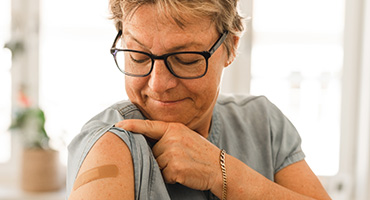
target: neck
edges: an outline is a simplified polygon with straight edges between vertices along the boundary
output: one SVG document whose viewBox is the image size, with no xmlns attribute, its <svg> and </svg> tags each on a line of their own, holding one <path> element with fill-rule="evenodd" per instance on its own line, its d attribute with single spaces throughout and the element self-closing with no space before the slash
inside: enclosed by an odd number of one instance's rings
<svg viewBox="0 0 370 200">
<path fill-rule="evenodd" d="M 195 130 L 196 132 L 205 138 L 206 138 L 210 135 L 209 134 L 211 127 L 211 120 L 212 119 L 208 120 L 209 121 L 205 123 L 204 126 L 200 127 L 200 128 Z"/>
</svg>

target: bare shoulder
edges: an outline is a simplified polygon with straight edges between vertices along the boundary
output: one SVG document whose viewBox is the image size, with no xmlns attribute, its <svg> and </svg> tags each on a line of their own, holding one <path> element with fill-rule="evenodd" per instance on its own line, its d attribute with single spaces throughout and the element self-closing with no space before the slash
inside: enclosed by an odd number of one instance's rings
<svg viewBox="0 0 370 200">
<path fill-rule="evenodd" d="M 95 143 L 85 159 L 79 171 L 71 193 L 69 198 L 70 200 L 83 199 L 134 199 L 134 173 L 132 159 L 130 151 L 126 144 L 117 136 L 111 132 L 107 132 Z"/>
<path fill-rule="evenodd" d="M 309 196 L 313 197 L 317 199 L 330 199 L 330 198 L 317 177 L 312 171 L 304 159 L 301 161 L 297 162 L 286 167 L 281 170 L 275 174 L 275 182 L 293 191 Z"/>
</svg>

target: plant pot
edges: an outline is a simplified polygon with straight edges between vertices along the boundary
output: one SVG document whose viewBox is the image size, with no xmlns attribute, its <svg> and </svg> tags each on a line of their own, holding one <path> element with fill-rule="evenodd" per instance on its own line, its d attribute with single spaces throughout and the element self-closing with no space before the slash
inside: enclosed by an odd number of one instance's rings
<svg viewBox="0 0 370 200">
<path fill-rule="evenodd" d="M 35 149 L 26 149 L 23 151 L 22 174 L 22 189 L 26 191 L 33 192 L 43 192 L 48 191 L 57 190 L 61 188 L 61 181 L 60 170 L 59 153 L 53 150 Z"/>
</svg>

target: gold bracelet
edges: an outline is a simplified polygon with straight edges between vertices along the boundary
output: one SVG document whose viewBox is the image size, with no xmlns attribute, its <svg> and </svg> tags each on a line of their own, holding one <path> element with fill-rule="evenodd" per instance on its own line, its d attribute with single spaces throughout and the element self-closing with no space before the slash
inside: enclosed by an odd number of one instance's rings
<svg viewBox="0 0 370 200">
<path fill-rule="evenodd" d="M 226 152 L 223 148 L 220 153 L 220 163 L 222 174 L 223 182 L 222 199 L 222 200 L 226 200 L 227 192 L 227 183 L 226 166 L 225 162 L 226 160 Z"/>
</svg>

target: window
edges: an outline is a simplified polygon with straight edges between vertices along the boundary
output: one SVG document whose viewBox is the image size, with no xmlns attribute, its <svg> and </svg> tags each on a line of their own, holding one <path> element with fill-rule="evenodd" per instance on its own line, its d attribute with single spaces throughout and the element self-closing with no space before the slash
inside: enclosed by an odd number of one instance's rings
<svg viewBox="0 0 370 200">
<path fill-rule="evenodd" d="M 11 53 L 9 49 L 3 48 L 6 42 L 10 39 L 9 35 L 10 27 L 10 0 L 2 0 L 0 3 L 0 58 L 0 92 L 1 96 L 0 101 L 0 154 L 0 163 L 6 163 L 10 158 L 10 133 L 7 131 L 11 121 L 11 75 L 10 71 L 11 67 Z"/>
<path fill-rule="evenodd" d="M 46 117 L 46 129 L 55 143 L 62 138 L 65 143 L 58 143 L 53 145 L 58 149 L 63 150 L 73 137 L 78 134 L 82 127 L 88 120 L 101 111 L 116 102 L 126 98 L 124 86 L 124 75 L 117 69 L 110 51 L 111 46 L 117 33 L 111 20 L 109 20 L 108 5 L 108 1 L 102 1 L 92 2 L 88 0 L 75 1 L 71 0 L 64 1 L 48 0 L 41 0 L 41 9 L 40 52 L 40 105 L 44 109 Z M 66 152 L 62 152 L 64 159 L 66 162 Z"/>
<path fill-rule="evenodd" d="M 342 38 L 344 27 L 344 0 L 285 0 L 279 1 L 267 0 L 254 1 L 253 16 L 253 34 L 251 62 L 251 94 L 264 94 L 282 110 L 297 128 L 303 140 L 302 147 L 306 155 L 306 160 L 316 174 L 329 176 L 337 173 L 339 168 L 340 124 L 341 74 L 343 58 L 343 46 Z"/>
</svg>

